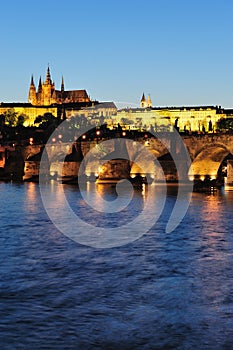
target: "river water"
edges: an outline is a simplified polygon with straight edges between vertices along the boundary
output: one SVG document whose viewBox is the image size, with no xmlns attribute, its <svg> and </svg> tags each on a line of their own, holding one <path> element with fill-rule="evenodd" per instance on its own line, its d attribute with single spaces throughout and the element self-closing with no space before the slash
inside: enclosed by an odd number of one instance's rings
<svg viewBox="0 0 233 350">
<path fill-rule="evenodd" d="M 51 222 L 41 202 L 39 185 L 34 183 L 15 184 L 11 183 L 0 183 L 1 202 L 0 257 L 0 349 L 79 349 L 233 349 L 233 243 L 232 226 L 233 192 L 219 192 L 214 195 L 194 193 L 187 213 L 178 227 L 170 235 L 165 232 L 166 224 L 176 198 L 174 190 L 169 188 L 165 208 L 156 224 L 141 238 L 127 245 L 109 249 L 96 249 L 75 242 L 59 232 Z M 71 186 L 64 186 L 67 197 L 84 217 L 91 220 L 92 216 L 81 199 L 79 190 Z M 143 202 L 143 195 L 138 191 L 133 200 L 133 206 L 138 210 Z"/>
</svg>

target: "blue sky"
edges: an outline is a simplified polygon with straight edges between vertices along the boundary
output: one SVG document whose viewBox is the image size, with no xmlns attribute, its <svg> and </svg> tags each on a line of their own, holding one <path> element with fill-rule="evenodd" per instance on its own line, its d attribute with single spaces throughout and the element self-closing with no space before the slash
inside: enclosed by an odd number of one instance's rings
<svg viewBox="0 0 233 350">
<path fill-rule="evenodd" d="M 27 95 L 32 72 L 37 85 L 40 74 L 44 80 L 48 61 L 50 65 L 52 78 L 58 89 L 63 73 L 65 80 L 65 88 L 70 89 L 86 89 L 94 100 L 123 102 L 122 106 L 132 104 L 138 104 L 143 92 L 151 94 L 153 105 L 158 106 L 202 105 L 221 105 L 227 108 L 233 107 L 233 0 L 197 0 L 193 1 L 175 0 L 134 0 L 116 1 L 96 0 L 82 1 L 78 0 L 62 1 L 49 0 L 33 1 L 29 0 L 15 1 L 9 0 L 1 3 L 1 19 L 0 24 L 1 44 L 0 91 L 0 101 L 7 102 L 27 101 Z"/>
</svg>

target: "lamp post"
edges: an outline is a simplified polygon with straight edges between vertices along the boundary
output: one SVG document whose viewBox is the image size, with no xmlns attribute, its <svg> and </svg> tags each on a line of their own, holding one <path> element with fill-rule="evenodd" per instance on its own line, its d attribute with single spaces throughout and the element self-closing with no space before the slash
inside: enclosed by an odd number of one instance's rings
<svg viewBox="0 0 233 350">
<path fill-rule="evenodd" d="M 97 138 L 97 142 L 98 144 L 99 137 L 101 133 L 100 130 L 97 130 L 96 133 Z"/>
</svg>

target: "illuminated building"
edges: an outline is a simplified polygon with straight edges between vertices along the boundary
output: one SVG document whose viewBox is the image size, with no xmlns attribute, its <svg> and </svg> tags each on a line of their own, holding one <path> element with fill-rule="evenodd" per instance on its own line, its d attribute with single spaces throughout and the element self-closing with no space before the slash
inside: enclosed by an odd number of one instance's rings
<svg viewBox="0 0 233 350">
<path fill-rule="evenodd" d="M 62 76 L 61 89 L 59 90 L 55 89 L 55 83 L 52 81 L 49 67 L 48 67 L 45 81 L 43 83 L 40 77 L 37 92 L 34 82 L 33 75 L 31 78 L 31 82 L 29 90 L 28 98 L 28 102 L 35 106 L 49 106 L 55 104 L 78 103 L 86 103 L 90 102 L 90 98 L 87 94 L 86 90 L 65 90 L 64 83 L 64 79 Z"/>
</svg>

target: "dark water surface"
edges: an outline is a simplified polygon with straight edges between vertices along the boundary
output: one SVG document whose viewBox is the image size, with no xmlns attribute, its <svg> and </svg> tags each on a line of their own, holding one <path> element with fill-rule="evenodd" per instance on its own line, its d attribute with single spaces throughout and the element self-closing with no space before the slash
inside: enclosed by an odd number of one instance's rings
<svg viewBox="0 0 233 350">
<path fill-rule="evenodd" d="M 0 349 L 131 349 L 233 349 L 233 216 L 233 193 L 219 193 L 215 195 L 194 194 L 187 214 L 177 229 L 169 234 L 165 234 L 165 227 L 176 197 L 169 189 L 165 210 L 156 225 L 143 237 L 132 243 L 118 248 L 106 249 L 96 249 L 80 245 L 63 235 L 53 226 L 44 209 L 40 197 L 39 185 L 34 183 L 20 184 L 0 183 L 1 207 L 0 250 Z M 89 213 L 80 197 L 78 189 L 67 186 L 65 190 L 69 199 L 76 207 L 77 212 L 86 213 L 87 220 L 93 218 L 93 213 Z M 133 205 L 137 214 L 143 200 L 140 193 L 134 199 Z"/>
</svg>

